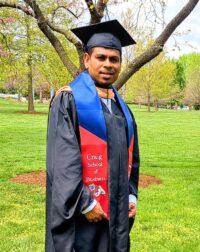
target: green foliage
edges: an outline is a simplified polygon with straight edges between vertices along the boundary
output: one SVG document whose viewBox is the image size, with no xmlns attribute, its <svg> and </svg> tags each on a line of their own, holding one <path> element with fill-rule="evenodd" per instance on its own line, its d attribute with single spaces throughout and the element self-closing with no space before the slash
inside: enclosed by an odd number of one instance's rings
<svg viewBox="0 0 200 252">
<path fill-rule="evenodd" d="M 172 61 L 167 60 L 164 52 L 147 64 L 134 75 L 127 84 L 126 96 L 126 100 L 129 101 L 145 104 L 156 103 L 165 103 L 170 101 L 172 96 L 179 91 L 177 87 L 173 84 L 175 76 L 175 66 Z"/>
<path fill-rule="evenodd" d="M 200 110 L 200 65 L 198 66 L 196 66 L 194 70 L 192 72 L 188 78 L 187 85 L 185 91 L 185 97 L 184 99 L 186 104 L 190 105 L 191 106 L 195 106 L 193 107 L 197 110 Z"/>
<path fill-rule="evenodd" d="M 186 80 L 188 79 L 190 75 L 196 67 L 196 66 L 200 66 L 200 53 L 189 53 L 191 54 L 183 55 L 183 56 L 179 58 L 178 62 L 183 66 L 185 70 L 185 74 Z"/>
<path fill-rule="evenodd" d="M 200 54 L 198 53 L 190 53 L 192 54 L 185 55 L 179 58 L 176 62 L 176 64 L 177 68 L 175 81 L 179 83 L 179 85 L 184 92 L 184 97 L 183 101 L 184 103 L 194 107 L 195 109 L 199 109 L 200 105 L 200 84 L 199 80 L 200 58 Z"/>
<path fill-rule="evenodd" d="M 162 184 L 139 190 L 138 212 L 134 228 L 131 233 L 131 239 L 132 243 L 131 252 L 159 251 L 163 252 L 172 251 L 180 252 L 185 251 L 195 252 L 200 250 L 200 228 L 199 224 L 200 214 L 199 208 L 200 194 L 200 185 L 199 181 L 200 173 L 200 163 L 199 158 L 200 140 L 199 136 L 200 128 L 200 122 L 199 111 L 179 111 L 161 110 L 156 113 L 145 113 L 146 108 L 138 109 L 134 106 L 131 106 L 138 125 L 141 159 L 141 173 L 156 176 L 162 180 Z M 21 173 L 39 170 L 45 170 L 46 137 L 47 115 L 37 115 L 17 114 L 16 111 L 26 111 L 26 104 L 20 104 L 10 101 L 0 100 L 0 113 L 1 117 L 0 132 L 1 145 L 0 160 L 0 207 L 1 211 L 0 226 L 0 251 L 9 252 L 13 251 L 24 252 L 44 252 L 45 205 L 45 190 L 36 186 L 15 184 L 10 181 L 11 177 Z M 48 105 L 36 105 L 36 110 L 40 112 L 48 112 Z"/>
<path fill-rule="evenodd" d="M 182 62 L 178 60 L 178 61 L 175 62 L 176 66 L 175 82 L 176 83 L 178 84 L 180 89 L 183 90 L 185 87 L 186 83 L 185 68 L 183 62 Z"/>
<path fill-rule="evenodd" d="M 62 86 L 67 84 L 73 79 L 62 63 L 55 50 L 46 38 L 38 28 L 36 23 L 33 19 L 29 19 L 21 12 L 8 9 L 0 9 L 0 15 L 5 18 L 11 16 L 14 18 L 14 22 L 4 25 L 0 24 L 0 31 L 6 38 L 7 46 L 9 47 L 10 53 L 7 59 L 0 58 L 0 63 L 4 63 L 0 67 L 1 72 L 0 81 L 0 87 L 3 88 L 8 92 L 7 83 L 15 88 L 16 92 L 27 93 L 27 88 L 28 80 L 27 76 L 28 72 L 27 59 L 30 52 L 32 57 L 33 77 L 33 85 L 37 93 L 41 89 L 49 92 L 51 87 L 57 89 Z M 78 58 L 75 52 L 75 49 L 65 42 L 62 36 L 58 35 L 59 39 L 66 45 L 66 49 L 73 61 L 78 63 Z M 54 1 L 54 5 L 50 4 L 51 1 L 41 3 L 41 7 L 44 8 L 44 13 L 50 14 L 57 4 Z M 29 46 L 27 46 L 27 36 L 26 23 L 28 20 L 30 27 L 30 36 L 31 40 Z M 64 14 L 62 18 L 64 25 L 68 24 Z M 45 8 L 49 3 L 50 8 Z"/>
<path fill-rule="evenodd" d="M 41 57 L 37 62 L 35 66 L 36 69 L 39 74 L 45 78 L 49 85 L 50 86 L 55 88 L 56 89 L 69 83 L 72 79 L 72 77 L 62 63 L 59 58 L 57 54 L 53 48 L 50 44 L 47 43 L 43 45 L 38 49 L 38 53 Z M 78 62 L 76 54 L 74 49 L 69 47 L 68 50 L 73 60 L 73 62 Z M 39 79 L 36 84 L 34 85 L 39 86 L 41 82 Z"/>
</svg>

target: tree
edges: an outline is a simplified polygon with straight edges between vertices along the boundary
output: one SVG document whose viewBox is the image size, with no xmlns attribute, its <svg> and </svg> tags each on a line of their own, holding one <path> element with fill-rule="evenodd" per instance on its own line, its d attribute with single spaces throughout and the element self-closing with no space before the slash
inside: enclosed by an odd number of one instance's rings
<svg viewBox="0 0 200 252">
<path fill-rule="evenodd" d="M 182 91 L 184 89 L 186 84 L 186 80 L 185 67 L 182 61 L 181 60 L 177 60 L 176 62 L 175 60 L 176 68 L 175 83 L 177 83 L 179 86 Z"/>
<path fill-rule="evenodd" d="M 127 91 L 127 98 L 133 100 L 138 103 L 147 104 L 149 112 L 150 110 L 150 105 L 154 103 L 155 110 L 158 110 L 159 103 L 163 103 L 170 99 L 171 95 L 176 92 L 176 88 L 173 83 L 175 74 L 175 65 L 167 59 L 164 53 L 161 53 L 160 55 L 147 64 L 138 72 L 130 79 L 130 83 L 128 83 L 126 93 Z"/>
<path fill-rule="evenodd" d="M 7 40 L 6 36 L 2 33 L 0 31 L 0 57 L 1 57 L 5 58 L 9 56 L 9 53 L 5 50 L 9 48 L 6 48 L 7 44 Z M 10 23 L 13 23 L 15 21 L 13 17 L 0 17 L 0 24 L 4 24 L 3 25 Z"/>
<path fill-rule="evenodd" d="M 33 89 L 33 59 L 31 47 L 31 27 L 30 20 L 26 17 L 25 17 L 26 35 L 26 39 L 27 57 L 28 74 L 27 78 L 28 76 L 28 112 L 35 112 L 34 106 Z"/>
<path fill-rule="evenodd" d="M 0 65 L 1 70 L 0 83 L 2 87 L 7 89 L 8 91 L 12 89 L 19 93 L 18 97 L 20 98 L 20 94 L 22 91 L 24 95 L 27 95 L 27 91 L 24 85 L 25 83 L 28 87 L 28 112 L 34 112 L 33 94 L 33 87 L 35 95 L 37 91 L 42 97 L 42 91 L 47 96 L 50 87 L 53 88 L 57 88 L 61 86 L 65 83 L 70 81 L 69 74 L 66 70 L 55 51 L 48 41 L 43 35 L 40 30 L 36 29 L 36 25 L 34 24 L 33 20 L 28 18 L 24 13 L 15 11 L 12 24 L 11 22 L 0 24 L 0 32 L 2 35 L 2 44 L 5 48 L 4 53 L 0 59 L 2 64 Z M 0 15 L 3 20 L 7 20 L 13 10 L 11 9 L 4 10 Z M 69 52 L 74 59 L 74 50 L 68 49 Z M 78 60 L 73 59 L 73 63 Z M 61 42 L 62 38 L 60 38 Z"/>
<path fill-rule="evenodd" d="M 30 0 L 19 1 L 14 2 L 6 1 L 0 1 L 0 8 L 6 7 L 16 9 L 22 11 L 27 15 L 35 19 L 37 23 L 39 28 L 48 39 L 60 58 L 60 59 L 64 65 L 74 78 L 83 68 L 82 56 L 83 52 L 83 46 L 73 35 L 68 28 L 66 28 L 59 24 L 59 18 L 56 19 L 56 12 L 61 9 L 72 12 L 71 13 L 77 17 L 70 9 L 69 7 L 72 6 L 72 1 L 68 1 L 68 4 L 64 1 L 58 1 L 60 2 L 56 7 L 54 2 L 48 1 L 49 7 L 51 2 L 55 9 L 45 7 L 47 10 L 51 9 L 51 14 L 47 13 L 43 8 L 44 2 L 40 1 Z M 197 4 L 198 4 L 199 0 L 189 0 L 179 13 L 166 25 L 162 32 L 156 39 L 153 45 L 140 55 L 134 59 L 133 58 L 130 62 L 122 72 L 116 84 L 116 88 L 119 89 L 123 86 L 126 81 L 143 66 L 154 58 L 161 53 L 166 42 L 175 30 L 186 17 L 190 14 Z M 85 0 L 85 3 L 90 14 L 90 24 L 100 22 L 104 15 L 106 9 L 109 2 L 108 0 L 99 0 L 94 3 L 93 1 L 89 0 Z M 77 51 L 79 58 L 79 64 L 78 68 L 71 59 L 66 51 L 64 46 L 59 37 L 58 34 L 62 34 L 68 42 L 72 43 L 75 47 Z"/>
<path fill-rule="evenodd" d="M 200 54 L 198 53 L 192 53 L 185 55 L 181 56 L 178 60 L 175 61 L 176 67 L 176 74 L 175 81 L 179 86 L 182 92 L 182 103 L 186 103 L 190 106 L 197 106 L 199 105 L 195 103 L 198 101 L 198 84 L 196 78 L 198 74 L 198 70 L 200 67 Z M 196 89 L 196 93 L 195 95 L 195 91 Z"/>
<path fill-rule="evenodd" d="M 185 55 L 181 56 L 178 60 L 179 64 L 181 64 L 183 66 L 185 74 L 185 76 L 186 82 L 187 80 L 194 71 L 195 68 L 200 65 L 200 53 L 192 53 Z"/>
<path fill-rule="evenodd" d="M 6 87 L 11 87 L 18 92 L 18 98 L 20 101 L 20 93 L 24 87 L 24 83 L 28 84 L 28 112 L 34 112 L 33 92 L 32 81 L 32 64 L 31 41 L 31 20 L 23 13 L 15 12 L 12 18 L 12 22 L 3 23 L 3 28 L 1 25 L 1 33 L 7 43 L 4 43 L 9 51 L 9 61 L 7 62 L 9 66 L 9 71 L 7 71 L 5 78 Z M 10 15 L 9 11 L 3 13 L 4 17 L 1 18 L 8 20 L 8 15 Z"/>
<path fill-rule="evenodd" d="M 184 102 L 190 106 L 194 106 L 194 108 L 200 110 L 200 65 L 193 70 L 193 71 L 188 79 L 187 84 L 185 91 L 185 93 Z"/>
<path fill-rule="evenodd" d="M 21 99 L 21 94 L 25 92 L 26 94 L 27 86 L 27 73 L 28 75 L 27 69 L 22 62 L 19 61 L 15 62 L 11 57 L 6 63 L 5 61 L 4 69 L 6 69 L 3 76 L 2 77 L 1 83 L 3 83 L 2 87 L 3 87 L 8 91 L 13 90 L 15 94 L 17 91 L 18 95 L 18 101 L 22 100 Z"/>
</svg>

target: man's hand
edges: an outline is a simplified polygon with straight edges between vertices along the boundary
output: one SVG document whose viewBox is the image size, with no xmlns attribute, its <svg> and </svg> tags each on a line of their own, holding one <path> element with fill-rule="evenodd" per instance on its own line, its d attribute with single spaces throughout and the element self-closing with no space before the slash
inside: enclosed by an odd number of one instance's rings
<svg viewBox="0 0 200 252">
<path fill-rule="evenodd" d="M 103 210 L 100 204 L 99 203 L 98 201 L 97 203 L 93 209 L 87 213 L 86 212 L 85 216 L 89 222 L 97 222 L 103 219 L 103 218 L 107 218 L 107 216 L 105 212 Z"/>
<path fill-rule="evenodd" d="M 136 213 L 136 204 L 132 203 L 129 203 L 129 218 L 131 218 L 135 217 Z"/>
</svg>

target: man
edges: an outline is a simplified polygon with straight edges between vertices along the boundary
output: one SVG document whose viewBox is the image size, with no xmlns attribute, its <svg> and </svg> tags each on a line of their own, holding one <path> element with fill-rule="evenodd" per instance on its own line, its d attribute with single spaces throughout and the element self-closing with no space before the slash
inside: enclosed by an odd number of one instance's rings
<svg viewBox="0 0 200 252">
<path fill-rule="evenodd" d="M 130 248 L 129 237 L 129 232 L 132 226 L 136 212 L 136 202 L 138 186 L 139 162 L 139 156 L 136 123 L 128 108 L 112 85 L 117 80 L 121 66 L 121 47 L 136 43 L 116 19 L 114 20 L 90 26 L 71 30 L 82 40 L 85 46 L 84 62 L 86 70 L 81 73 L 69 86 L 60 90 L 52 103 L 49 116 L 47 156 L 47 202 L 46 209 L 47 213 L 46 228 L 46 252 L 128 252 Z"/>
</svg>

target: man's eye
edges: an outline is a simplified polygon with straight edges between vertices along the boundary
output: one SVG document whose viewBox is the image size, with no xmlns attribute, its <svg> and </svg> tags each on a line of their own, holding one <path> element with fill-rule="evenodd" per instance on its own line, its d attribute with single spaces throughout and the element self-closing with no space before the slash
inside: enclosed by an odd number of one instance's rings
<svg viewBox="0 0 200 252">
<path fill-rule="evenodd" d="M 119 58 L 114 57 L 109 60 L 113 63 L 116 63 L 120 61 Z"/>
<path fill-rule="evenodd" d="M 105 57 L 103 56 L 97 56 L 97 59 L 101 61 L 105 60 Z"/>
</svg>

